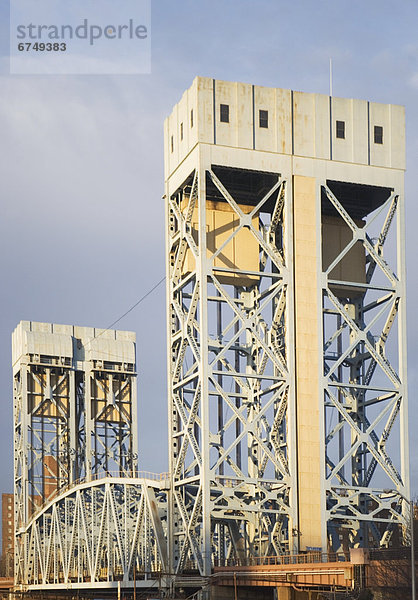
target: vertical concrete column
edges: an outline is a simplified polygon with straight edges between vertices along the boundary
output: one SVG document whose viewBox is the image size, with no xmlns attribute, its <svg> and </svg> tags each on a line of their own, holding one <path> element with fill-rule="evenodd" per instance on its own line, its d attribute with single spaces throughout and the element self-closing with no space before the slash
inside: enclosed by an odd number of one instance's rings
<svg viewBox="0 0 418 600">
<path fill-rule="evenodd" d="M 294 590 L 290 587 L 278 586 L 276 589 L 276 596 L 277 600 L 293 600 L 295 593 L 294 595 Z"/>
<path fill-rule="evenodd" d="M 294 275 L 295 297 L 295 340 L 297 431 L 298 477 L 299 544 L 302 551 L 309 547 L 322 547 L 321 532 L 321 461 L 320 451 L 319 376 L 322 359 L 322 346 L 319 339 L 318 310 L 318 288 L 320 284 L 319 253 L 319 241 L 320 229 L 317 225 L 317 183 L 315 178 L 294 175 L 293 188 L 294 233 Z"/>
<path fill-rule="evenodd" d="M 201 435 L 202 461 L 200 475 L 201 479 L 202 511 L 202 544 L 201 548 L 202 556 L 202 576 L 211 576 L 211 511 L 212 507 L 210 486 L 211 482 L 210 455 L 210 442 L 209 438 L 210 426 L 209 397 L 209 354 L 208 341 L 209 337 L 208 328 L 208 271 L 210 267 L 207 257 L 207 229 L 206 222 L 207 218 L 206 193 L 206 170 L 210 164 L 206 153 L 199 152 L 198 187 L 198 200 L 199 222 L 198 240 L 199 244 L 199 257 L 197 263 L 197 282 L 199 286 L 200 309 L 199 322 L 201 339 L 199 373 L 201 396 Z M 208 591 L 202 591 L 202 598 L 206 600 L 209 595 Z"/>
</svg>

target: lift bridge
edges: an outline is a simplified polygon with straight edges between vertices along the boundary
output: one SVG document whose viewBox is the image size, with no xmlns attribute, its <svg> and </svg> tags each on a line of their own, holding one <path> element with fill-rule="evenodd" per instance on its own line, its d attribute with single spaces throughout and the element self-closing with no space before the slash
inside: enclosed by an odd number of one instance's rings
<svg viewBox="0 0 418 600">
<path fill-rule="evenodd" d="M 189 575 L 208 579 L 219 566 L 317 552 L 346 552 L 351 548 L 380 548 L 405 541 L 408 531 L 409 476 L 407 419 L 404 226 L 404 116 L 403 107 L 219 81 L 198 77 L 165 122 L 165 172 L 169 450 L 169 475 L 153 476 L 138 472 L 135 343 L 133 333 L 21 321 L 13 336 L 16 583 L 24 590 L 146 586 L 168 590 L 173 579 Z"/>
</svg>

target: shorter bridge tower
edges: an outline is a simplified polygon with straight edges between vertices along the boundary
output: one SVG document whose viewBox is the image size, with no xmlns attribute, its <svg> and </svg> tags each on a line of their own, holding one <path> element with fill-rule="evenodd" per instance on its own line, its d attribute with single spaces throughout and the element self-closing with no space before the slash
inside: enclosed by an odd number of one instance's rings
<svg viewBox="0 0 418 600">
<path fill-rule="evenodd" d="M 17 582 L 22 581 L 28 551 L 25 527 L 38 511 L 69 486 L 81 481 L 88 481 L 109 475 L 120 477 L 135 477 L 137 473 L 137 415 L 136 390 L 135 334 L 131 332 L 22 321 L 12 335 L 14 391 L 14 484 L 15 506 L 15 572 Z"/>
</svg>

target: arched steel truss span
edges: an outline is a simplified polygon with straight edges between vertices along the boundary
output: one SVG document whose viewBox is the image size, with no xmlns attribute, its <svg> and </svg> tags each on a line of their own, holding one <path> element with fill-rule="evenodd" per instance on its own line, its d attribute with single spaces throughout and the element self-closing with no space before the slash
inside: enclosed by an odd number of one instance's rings
<svg viewBox="0 0 418 600">
<path fill-rule="evenodd" d="M 19 557 L 15 582 L 25 590 L 93 587 L 102 588 L 133 587 L 134 583 L 139 587 L 157 587 L 164 584 L 163 575 L 167 570 L 167 550 L 166 546 L 167 526 L 167 481 L 136 478 L 117 478 L 107 477 L 95 481 L 82 483 L 65 491 L 46 505 L 16 536 L 23 538 L 17 547 L 22 549 L 23 555 Z"/>
</svg>

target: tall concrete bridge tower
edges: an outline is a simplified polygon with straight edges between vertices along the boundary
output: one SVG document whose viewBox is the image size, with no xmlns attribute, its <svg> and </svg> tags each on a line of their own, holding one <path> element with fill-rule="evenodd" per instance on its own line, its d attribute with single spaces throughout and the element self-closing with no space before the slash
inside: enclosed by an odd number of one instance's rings
<svg viewBox="0 0 418 600">
<path fill-rule="evenodd" d="M 206 576 L 213 564 L 231 558 L 390 544 L 391 537 L 405 531 L 409 493 L 406 378 L 404 224 L 404 109 L 396 106 L 197 77 L 165 122 L 165 171 L 170 459 L 171 482 L 170 535 L 171 568 L 178 572 L 193 564 Z"/>
</svg>

